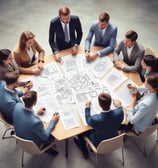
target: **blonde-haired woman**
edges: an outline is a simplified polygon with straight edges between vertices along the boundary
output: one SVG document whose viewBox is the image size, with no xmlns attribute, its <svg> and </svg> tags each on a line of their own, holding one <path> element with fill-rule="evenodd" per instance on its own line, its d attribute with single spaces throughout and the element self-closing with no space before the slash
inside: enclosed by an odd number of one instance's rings
<svg viewBox="0 0 158 168">
<path fill-rule="evenodd" d="M 20 73 L 27 74 L 39 75 L 41 72 L 43 68 L 44 58 L 45 52 L 44 50 L 38 43 L 35 39 L 35 35 L 31 32 L 30 31 L 26 31 L 21 33 L 20 39 L 18 44 L 14 50 L 14 57 L 19 67 L 20 71 Z M 34 63 L 38 62 L 38 67 L 31 70 L 27 68 L 30 67 L 30 66 L 36 64 Z M 37 59 L 36 54 L 38 51 L 38 61 L 36 61 Z"/>
</svg>

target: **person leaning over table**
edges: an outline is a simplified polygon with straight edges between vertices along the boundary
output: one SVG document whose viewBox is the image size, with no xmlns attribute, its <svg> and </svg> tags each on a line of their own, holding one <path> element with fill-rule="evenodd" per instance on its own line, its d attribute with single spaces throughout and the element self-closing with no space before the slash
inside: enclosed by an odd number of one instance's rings
<svg viewBox="0 0 158 168">
<path fill-rule="evenodd" d="M 47 128 L 44 128 L 43 124 L 39 117 L 34 113 L 33 106 L 36 104 L 37 100 L 37 92 L 35 91 L 29 91 L 22 97 L 24 104 L 20 102 L 16 104 L 13 114 L 13 122 L 16 135 L 24 139 L 31 140 L 39 147 L 41 148 L 44 147 L 54 141 L 55 138 L 51 135 L 51 133 L 55 126 L 59 118 L 59 114 L 58 113 L 54 113 L 49 123 Z M 51 148 L 46 151 L 47 152 L 52 155 L 57 155 L 58 153 L 59 152 Z M 41 109 L 39 110 L 43 110 L 45 109 Z"/>
<path fill-rule="evenodd" d="M 39 44 L 35 38 L 35 36 L 32 32 L 28 31 L 25 31 L 24 33 L 23 31 L 20 37 L 19 42 L 15 48 L 13 52 L 14 53 L 14 57 L 19 67 L 20 73 L 27 74 L 35 75 L 39 75 L 43 69 L 44 59 L 45 52 L 44 50 Z M 31 70 L 27 68 L 35 64 L 36 64 L 36 60 L 38 63 L 37 64 L 37 68 Z M 38 62 L 37 60 L 36 54 L 38 51 Z"/>
<path fill-rule="evenodd" d="M 142 60 L 141 63 L 142 68 L 141 69 L 140 75 L 142 82 L 144 82 L 146 77 L 152 74 L 153 73 L 158 73 L 158 58 L 154 57 L 156 56 L 150 55 L 145 55 Z"/>
<path fill-rule="evenodd" d="M 49 30 L 49 43 L 53 53 L 54 53 L 54 57 L 57 62 L 61 62 L 61 57 L 59 53 L 59 51 L 70 48 L 72 49 L 71 51 L 72 55 L 76 55 L 78 51 L 78 47 L 80 44 L 82 37 L 83 33 L 82 32 L 82 28 L 81 23 L 79 17 L 74 15 L 70 15 L 70 10 L 68 7 L 64 6 L 59 9 L 59 16 L 56 17 L 51 20 Z"/>
<path fill-rule="evenodd" d="M 5 80 L 5 73 L 8 72 L 16 72 L 19 76 L 19 68 L 10 50 L 8 49 L 1 49 L 0 52 L 0 80 Z M 30 81 L 22 82 L 24 81 L 18 81 L 18 86 L 22 86 L 31 88 L 33 85 L 34 84 Z"/>
<path fill-rule="evenodd" d="M 13 111 L 16 104 L 17 103 L 21 101 L 20 98 L 21 97 L 22 97 L 24 93 L 28 92 L 29 89 L 31 89 L 31 87 L 24 87 L 23 90 L 24 91 L 16 89 L 18 82 L 18 78 L 19 76 L 17 72 L 13 71 L 14 72 L 6 72 L 5 75 L 5 79 L 0 81 L 0 107 L 2 114 L 4 118 L 8 123 L 13 124 Z"/>
<path fill-rule="evenodd" d="M 87 124 L 91 126 L 94 129 L 92 130 L 82 134 L 78 135 L 78 139 L 74 137 L 74 141 L 75 143 L 81 150 L 84 158 L 87 159 L 88 157 L 88 150 L 86 146 L 86 143 L 83 137 L 86 136 L 88 136 L 95 146 L 97 147 L 98 144 L 103 140 L 114 137 L 118 135 L 118 131 L 120 127 L 120 125 L 123 119 L 124 114 L 121 106 L 121 102 L 118 100 L 117 99 L 113 101 L 114 105 L 117 108 L 115 109 L 111 109 L 111 105 L 112 99 L 109 93 L 100 93 L 98 97 L 98 102 L 100 106 L 102 111 L 101 110 L 100 114 L 91 115 L 91 101 L 87 101 L 86 103 L 85 112 L 85 116 Z"/>
<path fill-rule="evenodd" d="M 124 40 L 121 41 L 115 49 L 114 51 L 114 55 L 113 59 L 114 65 L 115 67 L 122 70 L 122 71 L 129 72 L 140 72 L 141 65 L 141 61 L 144 55 L 144 53 L 145 51 L 143 46 L 137 42 L 138 35 L 137 32 L 133 31 L 134 30 L 130 30 L 126 32 Z M 123 60 L 125 63 L 125 64 L 121 62 L 119 56 L 122 51 Z"/>
<path fill-rule="evenodd" d="M 85 54 L 87 61 L 93 61 L 99 56 L 101 57 L 106 55 L 114 51 L 114 50 L 116 43 L 117 31 L 117 27 L 111 23 L 110 22 L 110 17 L 108 13 L 104 12 L 99 15 L 98 21 L 94 21 L 91 26 L 88 33 L 85 43 Z M 90 49 L 92 41 L 94 35 L 94 46 L 99 46 L 104 48 L 100 50 L 98 52 L 92 53 L 91 54 Z"/>
<path fill-rule="evenodd" d="M 132 90 L 133 93 L 131 99 L 129 106 L 127 109 L 127 112 L 129 123 L 128 125 L 121 125 L 120 130 L 129 131 L 133 131 L 138 135 L 143 132 L 146 128 L 150 126 L 155 118 L 158 110 L 158 74 L 156 73 L 154 73 L 150 75 L 145 79 L 144 85 L 140 86 L 136 88 L 136 86 L 129 84 L 128 83 L 128 88 Z M 140 92 L 145 92 L 140 96 L 138 96 Z"/>
</svg>

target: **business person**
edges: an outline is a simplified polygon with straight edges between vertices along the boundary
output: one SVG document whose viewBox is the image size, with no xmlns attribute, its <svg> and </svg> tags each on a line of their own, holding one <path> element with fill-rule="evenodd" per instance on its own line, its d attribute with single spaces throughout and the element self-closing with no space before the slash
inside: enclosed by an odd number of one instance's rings
<svg viewBox="0 0 158 168">
<path fill-rule="evenodd" d="M 13 54 L 16 61 L 19 67 L 20 73 L 27 74 L 35 75 L 39 75 L 43 69 L 44 59 L 45 52 L 44 50 L 39 44 L 35 38 L 35 35 L 30 31 L 25 31 L 24 33 L 23 31 L 20 37 L 19 43 L 17 45 L 14 49 Z M 37 68 L 32 69 L 34 70 L 30 70 L 27 68 L 33 65 L 36 64 L 37 62 Z M 38 57 L 37 59 L 36 53 L 38 53 Z M 38 61 L 35 60 L 39 59 L 38 60 Z"/>
<path fill-rule="evenodd" d="M 49 34 L 49 43 L 53 53 L 54 53 L 54 57 L 57 62 L 61 62 L 61 57 L 58 52 L 58 51 L 70 48 L 72 48 L 71 53 L 73 54 L 71 55 L 76 55 L 78 51 L 78 44 L 79 46 L 82 38 L 82 29 L 80 20 L 78 16 L 70 15 L 70 10 L 68 7 L 64 6 L 59 9 L 59 16 L 56 17 L 52 19 L 50 23 Z"/>
<path fill-rule="evenodd" d="M 145 55 L 142 60 L 141 62 L 141 66 L 142 66 L 140 75 L 142 82 L 144 82 L 146 77 L 152 74 L 153 73 L 158 73 L 158 58 L 154 57 L 156 56 L 150 55 Z"/>
<path fill-rule="evenodd" d="M 94 21 L 91 26 L 88 33 L 85 43 L 85 49 L 86 59 L 89 61 L 93 61 L 99 56 L 104 56 L 112 52 L 113 52 L 114 49 L 116 44 L 117 31 L 117 27 L 111 23 L 110 22 L 110 17 L 108 13 L 104 12 L 99 15 L 98 21 Z M 104 48 L 100 50 L 98 52 L 92 53 L 91 54 L 90 49 L 92 41 L 94 35 L 94 46 L 99 46 Z"/>
<path fill-rule="evenodd" d="M 15 72 L 7 72 L 5 73 L 5 77 L 4 81 L 0 81 L 0 108 L 2 112 L 2 114 L 4 118 L 8 123 L 13 124 L 13 111 L 16 104 L 17 103 L 21 101 L 20 98 L 21 97 L 22 97 L 24 93 L 30 89 L 32 88 L 26 87 L 22 90 L 24 91 L 16 89 L 18 82 L 18 77 L 19 77 L 18 73 L 14 71 Z"/>
<path fill-rule="evenodd" d="M 113 61 L 116 68 L 123 70 L 121 71 L 130 72 L 140 72 L 141 66 L 141 61 L 144 55 L 144 47 L 140 44 L 137 42 L 138 36 L 137 32 L 133 31 L 134 30 L 130 30 L 126 32 L 124 40 L 122 40 L 116 48 L 114 52 L 114 57 Z M 119 56 L 122 52 L 123 60 L 126 64 L 120 61 Z"/>
<path fill-rule="evenodd" d="M 120 127 L 120 125 L 123 119 L 123 111 L 121 106 L 121 102 L 118 100 L 114 100 L 114 102 L 113 102 L 116 108 L 115 110 L 110 109 L 112 101 L 112 100 L 111 96 L 107 93 L 101 93 L 98 97 L 98 102 L 102 110 L 100 113 L 100 114 L 91 115 L 91 101 L 87 101 L 86 103 L 85 112 L 85 116 L 87 124 L 91 126 L 94 129 L 92 130 L 82 134 L 78 135 L 78 140 L 76 137 L 74 140 L 77 146 L 80 147 L 81 150 L 84 158 L 87 159 L 88 157 L 88 151 L 86 147 L 86 142 L 85 142 L 83 137 L 86 136 L 88 136 L 95 146 L 96 146 L 103 140 L 114 137 L 118 135 L 118 131 Z"/>
<path fill-rule="evenodd" d="M 143 86 L 140 86 L 136 88 L 134 85 L 129 84 L 128 87 L 128 88 L 132 90 L 133 92 L 129 106 L 127 109 L 127 113 L 129 121 L 129 124 L 127 125 L 121 125 L 120 129 L 122 130 L 129 131 L 133 131 L 138 135 L 143 132 L 146 128 L 152 124 L 152 122 L 156 116 L 158 109 L 158 75 L 157 73 L 153 73 L 147 77 Z M 143 94 L 142 96 L 138 98 L 137 93 L 143 92 Z"/>
<path fill-rule="evenodd" d="M 39 117 L 38 116 L 34 114 L 33 107 L 36 104 L 37 100 L 37 92 L 33 91 L 30 91 L 25 94 L 24 95 L 22 99 L 23 99 L 24 104 L 22 103 L 17 103 L 14 109 L 13 116 L 14 130 L 15 128 L 16 135 L 22 138 L 26 139 L 31 140 L 37 144 L 37 146 L 41 147 L 45 146 L 54 141 L 54 137 L 51 134 L 51 133 L 55 126 L 59 118 L 59 114 L 57 113 L 54 114 L 50 120 L 49 124 L 47 128 L 44 128 L 43 124 Z M 49 149 L 47 152 L 52 155 L 57 155 L 58 153 L 59 152 L 53 149 Z"/>
</svg>

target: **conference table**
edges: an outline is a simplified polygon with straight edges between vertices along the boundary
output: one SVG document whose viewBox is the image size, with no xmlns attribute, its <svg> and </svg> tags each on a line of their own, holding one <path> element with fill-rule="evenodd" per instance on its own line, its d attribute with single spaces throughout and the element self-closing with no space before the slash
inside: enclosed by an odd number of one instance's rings
<svg viewBox="0 0 158 168">
<path fill-rule="evenodd" d="M 78 127 L 73 128 L 69 129 L 64 129 L 64 127 L 60 118 L 56 125 L 54 131 L 53 129 L 52 134 L 56 139 L 57 141 L 61 141 L 65 140 L 65 157 L 68 157 L 68 139 L 79 134 L 87 131 L 93 128 L 89 127 L 91 126 L 85 126 L 85 125 L 82 120 L 81 117 L 77 116 L 79 117 L 80 126 Z M 138 73 L 128 73 L 124 72 L 125 76 L 126 76 L 133 81 L 138 85 L 141 85 L 142 83 L 141 81 Z M 54 61 L 54 57 L 52 53 L 51 55 L 47 56 L 45 56 L 45 64 L 46 64 L 50 63 Z M 71 49 L 65 49 L 67 50 L 60 51 L 59 54 L 63 57 L 71 54 Z M 95 52 L 101 49 L 101 47 L 97 47 L 93 46 L 91 48 L 91 52 Z M 78 53 L 84 53 L 84 48 L 83 46 L 79 46 L 78 49 Z M 27 75 L 20 75 L 20 79 L 24 79 L 25 78 L 29 76 Z M 107 56 L 110 58 L 111 62 L 113 58 L 113 54 L 112 53 Z M 36 67 L 38 65 L 33 65 L 33 66 L 29 68 L 32 69 Z M 47 127 L 48 124 L 44 122 L 43 122 L 45 127 Z M 125 121 L 126 123 L 128 122 L 126 121 Z"/>
</svg>

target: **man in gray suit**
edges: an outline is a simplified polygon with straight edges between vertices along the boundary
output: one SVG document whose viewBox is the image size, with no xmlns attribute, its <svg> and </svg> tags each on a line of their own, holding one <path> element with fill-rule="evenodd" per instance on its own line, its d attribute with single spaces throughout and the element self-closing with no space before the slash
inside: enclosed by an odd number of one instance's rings
<svg viewBox="0 0 158 168">
<path fill-rule="evenodd" d="M 113 52 L 114 49 L 116 44 L 117 29 L 118 28 L 109 22 L 110 18 L 109 14 L 104 12 L 99 15 L 99 19 L 98 21 L 94 21 L 91 26 L 87 37 L 85 43 L 85 49 L 86 57 L 87 61 L 93 61 L 99 56 L 104 56 L 112 52 Z M 104 48 L 95 53 L 90 53 L 90 48 L 93 36 L 93 35 L 95 36 L 94 43 L 93 45 L 96 46 L 104 47 Z"/>
<path fill-rule="evenodd" d="M 125 39 L 121 41 L 117 47 L 116 48 L 114 52 L 114 60 L 113 60 L 115 67 L 122 70 L 122 71 L 129 72 L 139 72 L 141 67 L 141 61 L 144 55 L 144 53 L 145 51 L 143 46 L 137 42 L 138 35 L 135 31 L 131 30 L 129 30 L 125 35 Z M 123 60 L 126 64 L 120 61 L 119 56 L 122 51 Z"/>
</svg>

